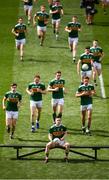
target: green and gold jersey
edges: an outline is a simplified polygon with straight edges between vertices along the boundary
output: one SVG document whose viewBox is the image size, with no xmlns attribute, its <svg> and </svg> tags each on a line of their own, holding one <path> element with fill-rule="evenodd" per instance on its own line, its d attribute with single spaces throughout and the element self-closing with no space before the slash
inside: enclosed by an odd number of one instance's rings
<svg viewBox="0 0 109 180">
<path fill-rule="evenodd" d="M 24 2 L 24 5 L 27 5 L 32 6 L 33 4 L 33 0 L 29 0 L 26 2 Z"/>
<path fill-rule="evenodd" d="M 71 30 L 70 34 L 69 32 L 69 37 L 72 38 L 77 38 L 78 36 L 78 29 L 82 28 L 81 27 L 81 24 L 79 22 L 73 23 L 75 22 L 69 22 L 67 26 L 69 30 Z"/>
<path fill-rule="evenodd" d="M 98 62 L 99 64 L 100 62 L 100 58 L 102 57 L 103 53 L 103 52 L 102 48 L 97 46 L 98 47 L 93 47 L 93 45 L 90 49 L 90 51 L 93 55 L 94 57 L 94 61 Z"/>
<path fill-rule="evenodd" d="M 41 101 L 42 99 L 42 93 L 41 92 L 37 92 L 37 89 L 45 90 L 45 85 L 42 83 L 37 83 L 37 84 L 34 82 L 30 83 L 28 86 L 28 90 L 29 90 L 34 93 L 31 95 L 30 96 L 30 100 L 37 101 Z"/>
<path fill-rule="evenodd" d="M 57 12 L 52 14 L 52 19 L 55 20 L 62 18 L 61 17 L 61 10 L 63 9 L 62 5 L 58 4 L 60 5 L 50 5 L 50 9 L 52 12 L 57 11 Z"/>
<path fill-rule="evenodd" d="M 67 129 L 64 125 L 60 125 L 58 126 L 54 125 L 50 127 L 52 128 L 49 129 L 49 133 L 53 135 L 53 139 L 56 138 L 62 138 L 67 130 Z"/>
<path fill-rule="evenodd" d="M 82 84 L 84 85 L 80 85 L 77 92 L 80 93 L 84 91 L 90 91 L 94 90 L 94 86 L 91 84 L 86 85 Z M 92 97 L 88 95 L 87 96 L 85 95 L 86 96 L 81 96 L 81 105 L 87 105 L 92 104 Z"/>
<path fill-rule="evenodd" d="M 14 92 L 10 91 L 6 93 L 4 97 L 6 98 L 6 110 L 9 111 L 18 111 L 18 105 L 17 107 L 19 101 L 20 102 L 22 99 L 22 95 L 18 92 Z"/>
<path fill-rule="evenodd" d="M 46 25 L 46 21 L 48 20 L 49 16 L 50 15 L 46 12 L 45 12 L 40 11 L 36 13 L 37 21 L 38 19 L 37 25 L 41 27 L 47 26 Z"/>
<path fill-rule="evenodd" d="M 94 58 L 93 54 L 90 53 L 86 54 L 88 53 L 84 53 L 80 56 L 81 64 L 81 70 L 84 71 L 88 71 L 92 70 L 92 66 L 91 61 L 95 60 L 94 59 Z M 88 69 L 86 70 L 82 69 L 82 65 L 85 64 L 89 65 L 88 66 Z"/>
<path fill-rule="evenodd" d="M 58 79 L 60 80 L 54 79 L 49 82 L 50 87 L 54 89 L 54 88 L 58 87 L 60 89 L 58 91 L 54 92 L 52 92 L 52 98 L 55 99 L 60 99 L 64 97 L 64 90 L 63 89 L 65 84 L 65 80 L 63 79 Z"/>
<path fill-rule="evenodd" d="M 27 29 L 25 24 L 19 24 L 19 22 L 16 26 L 15 24 L 14 31 L 20 35 L 14 37 L 17 39 L 18 40 L 25 39 L 25 33 L 26 29 Z"/>
</svg>

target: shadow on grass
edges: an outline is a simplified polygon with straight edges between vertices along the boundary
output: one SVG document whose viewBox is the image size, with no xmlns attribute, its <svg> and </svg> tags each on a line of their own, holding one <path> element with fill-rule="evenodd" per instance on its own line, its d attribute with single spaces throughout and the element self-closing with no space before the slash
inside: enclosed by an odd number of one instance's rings
<svg viewBox="0 0 109 180">
<path fill-rule="evenodd" d="M 68 49 L 68 47 L 64 46 L 59 46 L 55 45 L 57 46 L 49 46 L 49 48 L 53 48 L 60 49 L 58 48 L 63 49 Z"/>
<path fill-rule="evenodd" d="M 56 63 L 56 61 L 49 59 L 51 60 L 46 59 L 42 60 L 44 59 L 40 59 L 30 58 L 26 58 L 24 62 L 34 62 L 38 63 L 36 62 L 44 63 L 48 63 L 46 62 L 51 63 Z"/>
<path fill-rule="evenodd" d="M 77 164 L 82 163 L 82 164 L 85 163 L 92 163 L 105 162 L 109 162 L 109 159 L 96 159 L 98 160 L 90 159 L 73 159 L 69 158 L 68 162 L 64 162 L 66 161 L 64 159 L 56 158 L 50 158 L 48 162 L 49 163 L 45 163 L 44 160 L 44 158 L 35 158 L 31 157 L 33 158 L 22 158 L 18 159 L 14 158 L 11 158 L 11 160 L 15 160 L 19 161 L 17 160 L 30 161 L 41 161 L 43 163 L 50 165 L 48 164 L 51 163 L 49 164 L 54 163 L 65 163 L 67 165 L 71 163 Z"/>
<path fill-rule="evenodd" d="M 91 130 L 91 136 L 98 136 L 105 137 L 109 137 L 109 131 L 103 130 Z M 68 128 L 68 134 L 70 134 L 73 135 L 71 134 L 76 135 L 83 135 L 81 130 L 80 129 Z"/>
<path fill-rule="evenodd" d="M 28 142 L 41 142 L 48 143 L 48 141 L 47 140 L 37 139 L 28 139 L 20 138 L 16 138 L 18 141 L 23 142 L 21 141 Z"/>
<path fill-rule="evenodd" d="M 94 22 L 94 26 L 101 26 L 105 27 L 109 26 L 109 22 Z"/>
</svg>

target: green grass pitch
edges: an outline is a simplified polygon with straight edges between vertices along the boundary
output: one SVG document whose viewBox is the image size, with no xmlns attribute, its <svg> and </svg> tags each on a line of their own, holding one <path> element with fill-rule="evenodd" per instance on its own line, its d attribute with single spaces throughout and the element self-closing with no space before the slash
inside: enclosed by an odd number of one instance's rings
<svg viewBox="0 0 109 180">
<path fill-rule="evenodd" d="M 63 117 L 63 123 L 68 127 L 68 135 L 67 140 L 73 145 L 109 145 L 109 83 L 108 79 L 109 57 L 108 47 L 109 31 L 109 13 L 106 15 L 103 14 L 103 10 L 99 4 L 98 8 L 98 12 L 95 17 L 94 26 L 86 26 L 85 21 L 84 10 L 80 9 L 79 4 L 79 0 L 61 0 L 64 8 L 64 15 L 62 19 L 60 30 L 60 37 L 59 41 L 56 41 L 52 32 L 51 23 L 51 19 L 48 25 L 46 39 L 43 47 L 39 47 L 39 41 L 36 34 L 36 29 L 33 28 L 32 25 L 28 26 L 27 43 L 25 49 L 25 56 L 23 64 L 19 60 L 18 52 L 16 51 L 15 46 L 14 38 L 11 32 L 12 27 L 15 25 L 19 16 L 23 16 L 26 24 L 27 22 L 23 10 L 23 5 L 21 1 L 17 0 L 8 0 L 6 1 L 0 1 L 0 22 L 1 26 L 0 33 L 0 96 L 1 103 L 5 92 L 9 90 L 10 85 L 13 81 L 18 83 L 18 89 L 23 95 L 22 107 L 21 107 L 14 140 L 10 141 L 5 129 L 5 116 L 1 105 L 0 112 L 0 144 L 28 144 L 32 145 L 39 144 L 45 144 L 48 140 L 47 136 L 48 134 L 48 128 L 52 125 L 51 94 L 49 93 L 43 97 L 43 107 L 40 124 L 41 128 L 34 134 L 30 133 L 29 106 L 29 96 L 27 95 L 25 90 L 29 82 L 33 81 L 34 75 L 39 72 L 42 80 L 47 85 L 48 83 L 54 76 L 55 71 L 60 70 L 62 71 L 62 75 L 66 81 L 66 87 L 68 92 L 65 97 L 65 103 Z M 15 159 L 16 155 L 15 150 L 11 149 L 4 149 L 0 149 L 0 179 L 109 179 L 109 150 L 101 150 L 97 153 L 99 157 L 106 161 L 94 161 L 87 158 L 70 153 L 69 156 L 70 162 L 66 164 L 63 162 L 64 152 L 59 149 L 51 151 L 50 155 L 51 161 L 47 164 L 43 164 L 44 153 L 28 157 L 32 160 L 24 160 L 20 161 Z M 103 48 L 105 55 L 102 66 L 103 66 L 103 75 L 107 99 L 101 99 L 100 86 L 97 87 L 97 96 L 94 97 L 92 124 L 92 136 L 84 136 L 81 134 L 80 105 L 80 100 L 74 96 L 78 87 L 80 80 L 76 72 L 76 65 L 71 62 L 72 59 L 71 54 L 68 48 L 67 38 L 68 34 L 64 30 L 67 22 L 71 21 L 72 15 L 77 15 L 82 27 L 82 31 L 79 35 L 79 40 L 77 58 L 83 52 L 86 45 L 91 45 L 93 39 L 98 39 L 101 47 Z M 39 10 L 39 6 L 44 3 L 49 11 L 47 0 L 39 0 L 33 11 Z M 30 150 L 24 150 L 27 152 Z M 89 152 L 85 150 L 85 152 Z"/>
</svg>

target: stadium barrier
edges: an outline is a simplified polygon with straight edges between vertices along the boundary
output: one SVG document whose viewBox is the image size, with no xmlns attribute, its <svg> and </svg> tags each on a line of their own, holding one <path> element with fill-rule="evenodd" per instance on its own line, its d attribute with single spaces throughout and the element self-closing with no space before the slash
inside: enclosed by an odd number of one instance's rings
<svg viewBox="0 0 109 180">
<path fill-rule="evenodd" d="M 45 145 L 10 145 L 0 144 L 0 148 L 14 148 L 16 151 L 16 158 L 18 159 L 22 159 L 27 156 L 35 154 L 42 152 L 46 151 L 45 150 Z M 109 146 L 101 146 L 103 145 L 99 146 L 101 145 L 95 146 L 88 146 L 84 145 L 86 146 L 81 145 L 83 146 L 78 146 L 70 145 L 70 152 L 83 156 L 96 160 L 99 160 L 97 154 L 98 156 L 98 150 L 103 149 L 109 149 Z M 75 149 L 90 149 L 94 151 L 94 155 L 93 156 L 88 154 L 85 153 L 87 152 L 82 153 L 84 152 L 80 152 L 73 150 Z M 32 149 L 39 149 L 41 150 L 37 150 L 33 152 L 22 154 L 21 154 L 20 150 L 23 149 L 29 149 L 27 148 Z M 54 148 L 51 149 L 59 148 L 61 149 L 65 149 L 64 147 L 58 146 Z"/>
</svg>

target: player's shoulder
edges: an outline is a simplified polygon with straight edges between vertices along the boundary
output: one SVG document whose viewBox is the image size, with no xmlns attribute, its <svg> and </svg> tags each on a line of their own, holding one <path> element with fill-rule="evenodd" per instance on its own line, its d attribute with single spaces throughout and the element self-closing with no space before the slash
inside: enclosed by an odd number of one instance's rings
<svg viewBox="0 0 109 180">
<path fill-rule="evenodd" d="M 22 96 L 21 92 L 17 91 L 16 90 L 16 94 L 17 94 L 21 96 Z"/>
<path fill-rule="evenodd" d="M 83 53 L 79 56 L 81 57 L 87 54 L 85 53 Z"/>
<path fill-rule="evenodd" d="M 7 95 L 11 93 L 11 91 L 8 91 L 4 94 Z"/>
</svg>

